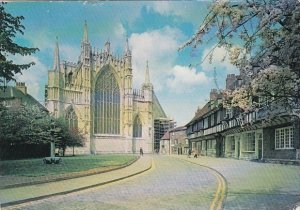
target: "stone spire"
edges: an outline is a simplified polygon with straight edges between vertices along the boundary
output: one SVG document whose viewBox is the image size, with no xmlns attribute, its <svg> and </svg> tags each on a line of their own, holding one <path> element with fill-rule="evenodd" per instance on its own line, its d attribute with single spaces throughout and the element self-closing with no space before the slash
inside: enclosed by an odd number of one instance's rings
<svg viewBox="0 0 300 210">
<path fill-rule="evenodd" d="M 53 70 L 55 71 L 59 71 L 60 69 L 60 63 L 59 52 L 58 37 L 56 37 L 56 44 L 54 52 L 54 63 Z"/>
<path fill-rule="evenodd" d="M 146 69 L 145 76 L 145 80 L 142 86 L 142 88 L 144 96 L 144 100 L 147 102 L 152 102 L 153 98 L 153 86 L 150 81 L 149 71 L 149 67 L 148 62 L 147 60 Z"/>
<path fill-rule="evenodd" d="M 85 19 L 84 30 L 83 37 L 83 41 L 84 43 L 88 43 L 88 33 L 87 22 Z"/>
<path fill-rule="evenodd" d="M 131 50 L 130 52 L 129 46 L 128 37 L 126 37 L 125 50 L 125 55 L 131 55 Z"/>
<path fill-rule="evenodd" d="M 145 79 L 145 84 L 150 84 L 149 68 L 148 63 L 148 59 L 146 65 Z"/>
<path fill-rule="evenodd" d="M 108 54 L 110 54 L 110 42 L 108 39 L 107 42 L 105 44 L 105 52 Z"/>
</svg>

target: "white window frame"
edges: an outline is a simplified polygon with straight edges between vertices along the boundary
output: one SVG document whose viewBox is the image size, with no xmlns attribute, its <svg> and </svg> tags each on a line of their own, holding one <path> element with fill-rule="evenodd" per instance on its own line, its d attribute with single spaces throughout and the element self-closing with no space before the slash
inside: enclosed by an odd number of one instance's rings
<svg viewBox="0 0 300 210">
<path fill-rule="evenodd" d="M 275 129 L 275 150 L 290 149 L 294 149 L 294 128 L 293 126 L 290 126 L 286 127 Z"/>
</svg>

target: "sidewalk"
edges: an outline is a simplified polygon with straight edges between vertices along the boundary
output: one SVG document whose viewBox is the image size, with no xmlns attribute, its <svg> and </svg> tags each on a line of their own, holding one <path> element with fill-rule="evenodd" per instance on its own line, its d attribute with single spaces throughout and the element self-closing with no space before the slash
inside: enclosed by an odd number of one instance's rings
<svg viewBox="0 0 300 210">
<path fill-rule="evenodd" d="M 239 160 L 227 158 L 218 158 L 202 156 L 198 158 L 172 155 L 172 157 L 204 166 L 212 168 L 222 174 L 227 184 L 227 190 L 224 209 L 296 209 L 295 206 L 299 209 L 300 191 L 300 181 L 299 183 L 300 173 L 299 166 L 268 163 L 262 163 L 243 160 Z"/>
<path fill-rule="evenodd" d="M 0 189 L 0 207 L 10 206 L 22 203 L 41 199 L 49 197 L 56 195 L 61 195 L 86 189 L 93 187 L 99 186 L 121 180 L 144 172 L 148 170 L 152 167 L 152 160 L 151 156 L 142 156 L 139 160 L 127 167 L 109 172 L 99 174 L 76 178 L 54 182 L 52 182 L 27 186 L 4 189 Z"/>
</svg>

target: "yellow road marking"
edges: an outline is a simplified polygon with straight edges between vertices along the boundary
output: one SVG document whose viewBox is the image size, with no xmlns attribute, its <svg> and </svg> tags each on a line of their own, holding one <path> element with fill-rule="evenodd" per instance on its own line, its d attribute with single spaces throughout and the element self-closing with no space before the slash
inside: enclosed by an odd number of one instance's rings
<svg viewBox="0 0 300 210">
<path fill-rule="evenodd" d="M 218 200 L 219 196 L 222 186 L 222 184 L 220 180 L 219 176 L 214 173 L 213 173 L 216 178 L 217 178 L 218 186 L 216 193 L 215 191 L 214 199 L 211 204 L 210 209 L 211 210 L 213 210 L 215 206 L 215 204 Z"/>
<path fill-rule="evenodd" d="M 218 183 L 216 192 L 215 192 L 213 201 L 212 202 L 210 206 L 209 210 L 221 210 L 225 199 L 225 196 L 227 188 L 226 182 L 224 178 L 219 172 L 214 169 L 209 167 L 189 160 L 178 158 L 177 159 L 183 160 L 190 163 L 198 165 L 205 168 L 213 174 L 216 178 Z"/>
<path fill-rule="evenodd" d="M 223 202 L 224 202 L 226 190 L 226 185 L 225 181 L 223 177 L 221 177 L 222 187 L 222 191 L 221 196 L 217 209 L 221 209 L 222 207 Z"/>
</svg>

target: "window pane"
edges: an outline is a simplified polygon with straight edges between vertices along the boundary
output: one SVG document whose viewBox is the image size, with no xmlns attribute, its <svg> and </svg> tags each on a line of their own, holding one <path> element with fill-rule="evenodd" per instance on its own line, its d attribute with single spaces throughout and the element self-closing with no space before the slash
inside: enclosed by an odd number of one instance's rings
<svg viewBox="0 0 300 210">
<path fill-rule="evenodd" d="M 133 137 L 142 137 L 142 126 L 139 116 L 137 116 L 134 121 L 133 128 Z"/>
<path fill-rule="evenodd" d="M 109 68 L 105 68 L 101 73 L 96 82 L 95 91 L 95 96 L 94 127 L 94 132 L 104 134 L 120 134 L 120 113 L 119 115 L 120 109 L 120 93 L 118 84 L 113 74 Z"/>
<path fill-rule="evenodd" d="M 280 132 L 280 140 L 281 138 L 280 148 L 284 148 L 284 143 L 285 139 L 284 136 L 285 138 L 284 133 L 284 129 L 281 129 Z"/>
<path fill-rule="evenodd" d="M 293 148 L 294 148 L 294 128 L 292 128 L 294 127 L 290 128 L 290 147 Z"/>
<path fill-rule="evenodd" d="M 287 129 L 289 128 L 285 129 L 285 148 L 289 148 L 290 147 L 290 143 L 289 139 L 290 139 L 289 133 L 289 129 Z"/>
<path fill-rule="evenodd" d="M 280 148 L 280 136 L 278 128 L 275 132 L 275 148 Z"/>
</svg>

